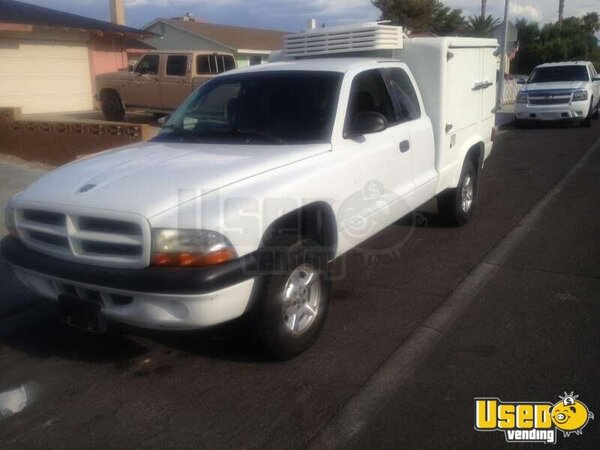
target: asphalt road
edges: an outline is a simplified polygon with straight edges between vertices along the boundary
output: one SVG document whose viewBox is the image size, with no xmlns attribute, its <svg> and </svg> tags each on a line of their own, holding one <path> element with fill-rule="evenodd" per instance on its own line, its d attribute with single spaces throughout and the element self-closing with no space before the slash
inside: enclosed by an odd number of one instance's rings
<svg viewBox="0 0 600 450">
<path fill-rule="evenodd" d="M 463 228 L 446 228 L 428 211 L 391 226 L 364 245 L 368 251 L 355 250 L 334 264 L 339 277 L 334 284 L 334 296 L 322 337 L 311 350 L 289 362 L 271 362 L 255 352 L 246 340 L 231 331 L 211 335 L 90 337 L 59 327 L 52 317 L 0 339 L 0 392 L 28 383 L 36 391 L 29 406 L 21 412 L 0 421 L 0 448 L 275 448 L 301 448 L 311 444 L 319 446 L 319 436 L 396 351 L 409 341 L 413 333 L 464 281 L 600 137 L 600 121 L 595 121 L 592 129 L 555 127 L 529 130 L 505 130 L 500 136 L 482 175 L 479 206 L 471 222 Z M 559 443 L 597 449 L 600 426 L 599 360 L 600 324 L 600 216 L 597 205 L 600 194 L 600 148 L 541 212 L 540 220 L 515 247 L 433 351 L 415 355 L 421 363 L 404 383 L 388 387 L 386 399 L 369 412 L 367 421 L 352 437 L 340 436 L 333 446 L 363 448 L 501 447 L 505 444 L 502 434 L 473 431 L 473 398 L 482 395 L 510 400 L 555 401 L 564 390 L 575 391 L 597 416 L 580 436 L 558 437 Z M 26 299 L 15 283 L 7 281 L 1 294 Z"/>
</svg>

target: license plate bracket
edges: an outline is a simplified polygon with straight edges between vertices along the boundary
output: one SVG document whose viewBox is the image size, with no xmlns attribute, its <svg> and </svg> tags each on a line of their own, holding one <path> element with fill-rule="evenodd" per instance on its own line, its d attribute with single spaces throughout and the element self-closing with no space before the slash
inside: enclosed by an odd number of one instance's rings
<svg viewBox="0 0 600 450">
<path fill-rule="evenodd" d="M 69 296 L 61 295 L 59 298 L 59 311 L 61 322 L 71 327 L 77 328 L 93 334 L 103 334 L 107 329 L 106 321 L 104 317 L 101 313 L 101 305 L 98 303 Z"/>
</svg>

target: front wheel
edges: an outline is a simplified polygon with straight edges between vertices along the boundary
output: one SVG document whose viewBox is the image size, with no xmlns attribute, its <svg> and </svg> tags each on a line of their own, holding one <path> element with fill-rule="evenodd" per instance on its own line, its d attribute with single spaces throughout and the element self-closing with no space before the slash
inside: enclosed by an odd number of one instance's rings
<svg viewBox="0 0 600 450">
<path fill-rule="evenodd" d="M 593 98 L 590 103 L 590 105 L 588 113 L 586 117 L 581 123 L 582 126 L 585 127 L 591 127 L 591 123 L 593 111 L 593 106 L 592 108 L 593 102 Z"/>
<path fill-rule="evenodd" d="M 440 194 L 437 199 L 439 213 L 446 222 L 456 225 L 463 225 L 468 222 L 473 212 L 477 195 L 477 171 L 471 160 L 466 159 L 463 164 L 458 186 L 456 188 L 450 189 Z"/>
<path fill-rule="evenodd" d="M 326 253 L 318 243 L 308 238 L 296 238 L 284 235 L 279 238 L 264 251 L 269 253 L 266 259 L 270 261 L 269 273 L 260 280 L 260 296 L 254 320 L 254 333 L 263 348 L 279 359 L 289 359 L 308 349 L 318 338 L 326 317 L 330 296 L 330 283 L 328 279 Z"/>
</svg>

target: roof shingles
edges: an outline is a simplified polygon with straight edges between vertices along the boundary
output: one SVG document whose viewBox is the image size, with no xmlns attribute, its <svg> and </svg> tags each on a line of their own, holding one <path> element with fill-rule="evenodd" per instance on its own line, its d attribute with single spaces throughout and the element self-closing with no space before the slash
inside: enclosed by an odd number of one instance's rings
<svg viewBox="0 0 600 450">
<path fill-rule="evenodd" d="M 108 33 L 116 33 L 141 36 L 145 35 L 149 36 L 154 34 L 146 31 L 78 15 L 13 0 L 0 0 L 0 22 L 55 27 L 59 27 L 97 31 Z"/>
<path fill-rule="evenodd" d="M 158 19 L 161 21 L 183 30 L 196 34 L 235 50 L 247 50 L 270 51 L 282 49 L 283 40 L 283 36 L 290 33 L 281 31 L 230 26 L 213 24 L 204 22 L 188 21 L 177 19 Z"/>
</svg>

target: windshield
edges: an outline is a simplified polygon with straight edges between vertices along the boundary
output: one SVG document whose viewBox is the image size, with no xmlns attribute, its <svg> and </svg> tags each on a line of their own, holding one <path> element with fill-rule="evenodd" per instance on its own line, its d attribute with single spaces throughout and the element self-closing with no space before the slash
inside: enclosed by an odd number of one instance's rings
<svg viewBox="0 0 600 450">
<path fill-rule="evenodd" d="M 528 83 L 562 82 L 563 81 L 589 81 L 588 73 L 585 66 L 567 65 L 569 66 L 559 66 L 539 68 L 534 70 L 530 77 Z"/>
<path fill-rule="evenodd" d="M 343 74 L 332 72 L 267 71 L 218 77 L 208 82 L 191 96 L 176 110 L 154 141 L 179 142 L 183 141 L 246 144 L 299 144 L 329 142 L 337 104 L 337 100 Z"/>
</svg>

